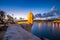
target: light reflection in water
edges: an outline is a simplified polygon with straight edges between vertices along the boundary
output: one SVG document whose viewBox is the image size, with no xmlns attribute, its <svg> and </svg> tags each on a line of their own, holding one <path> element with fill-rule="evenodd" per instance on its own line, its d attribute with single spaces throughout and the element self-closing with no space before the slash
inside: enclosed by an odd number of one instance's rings
<svg viewBox="0 0 60 40">
<path fill-rule="evenodd" d="M 55 39 L 60 39 L 60 23 L 57 23 L 57 22 L 38 22 L 38 23 L 33 24 L 33 27 L 32 27 L 33 29 L 32 29 L 33 34 L 35 34 L 36 35 L 37 32 L 39 36 L 38 37 L 44 37 L 49 39 L 52 39 L 55 40 Z M 36 26 L 34 27 L 34 25 Z M 35 29 L 37 29 L 35 30 Z M 35 28 L 36 27 L 36 28 Z M 35 32 L 34 32 L 35 31 Z"/>
</svg>

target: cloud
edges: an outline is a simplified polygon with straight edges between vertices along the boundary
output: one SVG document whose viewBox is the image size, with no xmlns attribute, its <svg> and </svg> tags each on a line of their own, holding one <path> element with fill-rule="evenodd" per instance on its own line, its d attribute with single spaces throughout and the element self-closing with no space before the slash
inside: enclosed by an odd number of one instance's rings
<svg viewBox="0 0 60 40">
<path fill-rule="evenodd" d="M 52 7 L 50 11 L 46 13 L 42 13 L 44 14 L 42 16 L 40 13 L 35 15 L 35 17 L 36 17 L 45 18 L 43 17 L 48 18 L 59 18 L 60 16 L 60 10 L 57 10 L 56 7 Z"/>
<path fill-rule="evenodd" d="M 36 17 L 42 17 L 41 13 L 39 13 L 34 16 Z"/>
</svg>

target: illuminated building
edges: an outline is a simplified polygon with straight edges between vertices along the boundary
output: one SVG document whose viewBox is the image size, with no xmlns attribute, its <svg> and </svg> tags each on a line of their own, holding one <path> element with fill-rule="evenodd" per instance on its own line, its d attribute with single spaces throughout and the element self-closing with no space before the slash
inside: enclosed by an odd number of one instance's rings
<svg viewBox="0 0 60 40">
<path fill-rule="evenodd" d="M 34 13 L 30 12 L 28 14 L 28 22 L 29 24 L 33 24 L 33 14 Z"/>
</svg>

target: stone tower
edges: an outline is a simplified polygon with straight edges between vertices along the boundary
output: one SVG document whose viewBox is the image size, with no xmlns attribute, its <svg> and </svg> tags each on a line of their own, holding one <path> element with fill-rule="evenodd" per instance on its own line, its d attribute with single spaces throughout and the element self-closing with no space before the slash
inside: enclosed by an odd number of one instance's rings
<svg viewBox="0 0 60 40">
<path fill-rule="evenodd" d="M 29 24 L 33 24 L 33 19 L 34 17 L 32 12 L 29 12 L 28 15 L 28 22 Z"/>
</svg>

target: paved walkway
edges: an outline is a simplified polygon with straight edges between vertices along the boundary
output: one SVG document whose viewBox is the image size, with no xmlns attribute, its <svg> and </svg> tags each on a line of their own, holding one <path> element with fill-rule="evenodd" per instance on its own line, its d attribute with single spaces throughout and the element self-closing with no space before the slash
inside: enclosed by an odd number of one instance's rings
<svg viewBox="0 0 60 40">
<path fill-rule="evenodd" d="M 31 33 L 30 33 L 23 29 L 20 25 L 14 24 L 12 25 L 10 25 L 7 30 L 7 31 L 4 36 L 3 40 L 39 40 L 41 39 L 37 37 Z"/>
</svg>

